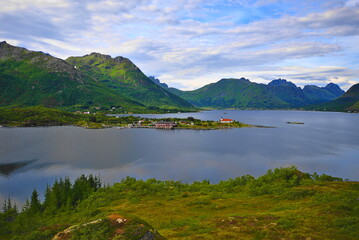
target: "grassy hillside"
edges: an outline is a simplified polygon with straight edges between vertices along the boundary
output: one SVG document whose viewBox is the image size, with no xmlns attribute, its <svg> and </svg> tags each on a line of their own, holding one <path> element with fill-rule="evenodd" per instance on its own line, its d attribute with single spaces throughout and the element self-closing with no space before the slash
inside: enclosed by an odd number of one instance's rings
<svg viewBox="0 0 359 240">
<path fill-rule="evenodd" d="M 92 106 L 116 106 L 128 109 L 147 109 L 143 105 L 102 86 L 93 78 L 82 73 L 62 60 L 40 52 L 35 52 L 24 49 L 11 46 L 4 42 L 0 43 L 0 106 L 31 106 L 40 105 L 48 107 L 62 107 L 77 106 L 78 108 Z"/>
<path fill-rule="evenodd" d="M 176 95 L 172 94 L 156 84 L 141 72 L 142 71 L 128 59 L 121 57 L 111 58 L 110 56 L 97 53 L 93 53 L 82 57 L 69 57 L 66 61 L 74 66 L 81 71 L 99 80 L 102 85 L 130 98 L 137 101 L 146 106 L 155 106 L 163 108 L 192 108 L 193 106 L 189 103 Z"/>
<path fill-rule="evenodd" d="M 49 239 L 70 226 L 77 225 L 103 219 L 103 225 L 89 225 L 84 229 L 79 229 L 80 233 L 74 232 L 71 239 L 140 239 L 129 235 L 123 238 L 116 236 L 124 232 L 110 224 L 111 216 L 120 216 L 127 219 L 143 219 L 148 225 L 143 222 L 143 226 L 151 226 L 167 239 L 273 239 L 338 239 L 355 240 L 359 234 L 357 226 L 359 219 L 359 182 L 344 182 L 340 179 L 326 175 L 310 174 L 301 172 L 294 167 L 270 170 L 264 175 L 257 178 L 247 175 L 213 184 L 206 180 L 187 184 L 176 181 L 160 181 L 153 179 L 145 181 L 128 177 L 110 187 L 90 187 L 97 186 L 90 178 L 80 177 L 73 185 L 66 180 L 61 180 L 45 191 L 45 202 L 40 202 L 34 193 L 22 213 L 18 213 L 11 208 L 0 214 L 1 227 L 0 239 Z M 63 198 L 51 198 L 55 194 L 59 194 Z M 81 200 L 74 201 L 81 195 Z M 82 238 L 74 238 L 74 236 L 82 236 Z M 52 199 L 58 199 L 56 203 Z"/>
<path fill-rule="evenodd" d="M 108 79 L 98 71 L 100 68 L 96 62 L 92 62 L 95 69 L 91 70 L 89 66 L 83 67 L 83 71 L 67 62 L 44 53 L 31 51 L 21 48 L 12 46 L 4 42 L 0 42 L 0 106 L 34 106 L 39 105 L 47 107 L 51 107 L 69 109 L 87 109 L 92 107 L 110 110 L 114 107 L 119 112 L 137 112 L 160 111 L 164 109 L 180 110 L 185 109 L 193 109 L 193 106 L 184 100 L 174 95 L 167 92 L 153 83 L 143 75 L 141 71 L 128 60 L 118 57 L 116 61 L 119 65 L 104 64 L 100 66 L 104 68 L 109 76 L 114 76 L 121 72 L 125 86 L 113 86 L 105 83 Z M 158 94 L 158 89 L 160 89 L 161 94 Z"/>
</svg>

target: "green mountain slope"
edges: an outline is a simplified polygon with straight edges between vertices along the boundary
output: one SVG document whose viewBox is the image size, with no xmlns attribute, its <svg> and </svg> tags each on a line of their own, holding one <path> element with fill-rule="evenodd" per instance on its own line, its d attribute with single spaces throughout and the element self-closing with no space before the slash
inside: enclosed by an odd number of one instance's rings
<svg viewBox="0 0 359 240">
<path fill-rule="evenodd" d="M 296 108 L 315 103 L 329 101 L 338 97 L 344 93 L 339 87 L 338 85 L 330 83 L 326 87 L 322 88 L 314 86 L 307 86 L 303 89 L 302 89 L 294 84 L 283 79 L 274 80 L 267 85 L 254 83 L 244 78 L 239 79 L 223 79 L 215 83 L 210 84 L 193 91 L 183 91 L 173 88 L 168 88 L 169 91 L 180 96 L 195 105 L 201 107 L 228 108 L 254 108 L 269 109 L 292 108 Z"/>
<path fill-rule="evenodd" d="M 306 109 L 318 110 L 335 111 L 353 111 L 358 112 L 359 110 L 359 83 L 354 85 L 347 91 L 347 92 L 340 97 L 336 99 L 326 103 L 322 104 L 314 105 L 306 107 Z"/>
<path fill-rule="evenodd" d="M 277 97 L 268 90 L 266 85 L 262 84 L 252 83 L 248 79 L 242 78 L 240 79 L 223 79 L 215 83 L 210 84 L 194 91 L 180 92 L 178 90 L 170 89 L 172 92 L 177 94 L 190 102 L 196 106 L 203 107 L 226 108 L 286 108 L 290 105 Z"/>
<path fill-rule="evenodd" d="M 306 98 L 304 94 L 302 89 L 291 82 L 287 81 L 283 79 L 278 79 L 270 82 L 268 85 L 269 90 L 277 97 L 282 100 L 288 103 L 292 107 L 299 107 L 307 104 Z"/>
<path fill-rule="evenodd" d="M 344 94 L 344 91 L 340 89 L 338 85 L 331 83 L 324 87 L 319 87 L 312 85 L 308 85 L 303 88 L 303 92 L 306 98 L 307 102 L 307 104 L 313 104 L 327 102 L 336 98 Z"/>
<path fill-rule="evenodd" d="M 183 99 L 169 92 L 157 85 L 146 76 L 142 72 L 139 68 L 128 59 L 121 57 L 111 58 L 111 56 L 99 54 L 100 53 L 91 53 L 90 55 L 86 55 L 82 57 L 70 57 L 65 61 L 71 64 L 84 73 L 99 80 L 104 87 L 109 88 L 118 93 L 137 101 L 146 106 L 154 106 L 164 108 L 189 108 L 193 107 L 192 105 Z"/>
<path fill-rule="evenodd" d="M 103 55 L 97 54 L 88 55 L 86 63 L 92 63 L 88 65 L 75 66 L 65 61 L 41 52 L 30 51 L 26 49 L 12 46 L 4 42 L 0 42 L 0 106 L 33 106 L 40 105 L 48 107 L 67 108 L 75 109 L 93 107 L 101 107 L 107 109 L 111 107 L 125 111 L 145 111 L 162 108 L 189 108 L 193 107 L 190 103 L 168 92 L 156 85 L 146 77 L 142 73 L 137 67 L 128 60 L 120 57 L 108 61 L 100 66 L 99 62 Z M 106 83 L 120 75 L 124 85 L 113 83 L 113 85 Z"/>
<path fill-rule="evenodd" d="M 12 46 L 4 42 L 0 42 L 0 106 L 30 106 L 41 105 L 49 107 L 66 107 L 76 105 L 81 107 L 92 106 L 110 106 L 114 105 L 129 109 L 146 109 L 143 105 L 117 93 L 111 89 L 106 89 L 93 78 L 84 74 L 69 64 L 62 60 L 40 52 L 30 51 L 26 49 Z"/>
</svg>

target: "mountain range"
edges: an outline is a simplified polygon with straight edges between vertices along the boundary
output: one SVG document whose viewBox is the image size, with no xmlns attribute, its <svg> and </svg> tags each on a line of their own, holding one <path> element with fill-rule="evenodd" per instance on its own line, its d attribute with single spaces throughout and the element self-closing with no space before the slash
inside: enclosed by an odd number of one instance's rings
<svg viewBox="0 0 359 240">
<path fill-rule="evenodd" d="M 18 47 L 11 46 L 5 42 L 0 42 L 0 106 L 27 106 L 40 105 L 48 107 L 73 107 L 80 108 L 97 107 L 122 109 L 139 111 L 169 109 L 193 109 L 192 105 L 178 96 L 155 84 L 134 64 L 128 59 L 121 57 L 112 58 L 111 56 L 94 53 L 80 57 L 73 57 L 63 60 L 41 52 L 37 52 Z"/>
<path fill-rule="evenodd" d="M 349 88 L 348 91 L 338 98 L 328 102 L 321 104 L 312 105 L 305 107 L 306 110 L 310 110 L 331 111 L 342 111 L 355 112 L 359 112 L 359 83 L 358 83 Z"/>
<path fill-rule="evenodd" d="M 331 83 L 324 87 L 319 87 L 311 85 L 308 85 L 303 88 L 297 87 L 294 83 L 281 79 L 272 80 L 268 85 L 255 83 L 244 78 L 236 79 L 230 78 L 232 79 L 222 79 L 216 83 L 212 83 L 193 91 L 183 91 L 173 88 L 168 88 L 169 91 L 180 96 L 194 105 L 200 107 L 225 108 L 245 108 L 268 109 L 276 109 L 299 108 L 309 105 L 327 102 L 340 96 L 345 93 L 338 85 Z"/>
<path fill-rule="evenodd" d="M 113 58 L 111 56 L 98 53 L 92 53 L 84 56 L 67 58 L 63 60 L 42 52 L 37 52 L 10 45 L 4 41 L 0 43 L 0 107 L 7 107 L 42 106 L 74 110 L 91 108 L 124 112 L 128 111 L 139 112 L 187 111 L 194 110 L 198 107 L 216 108 L 261 109 L 296 109 L 301 108 L 310 109 L 344 111 L 354 111 L 358 108 L 359 92 L 356 84 L 344 94 L 338 85 L 331 83 L 324 87 L 308 85 L 303 88 L 298 87 L 292 82 L 282 79 L 276 79 L 267 84 L 254 83 L 244 78 L 236 79 L 232 78 L 220 80 L 192 91 L 183 91 L 171 87 L 152 76 L 148 77 L 133 63 L 128 59 L 120 56 Z"/>
</svg>

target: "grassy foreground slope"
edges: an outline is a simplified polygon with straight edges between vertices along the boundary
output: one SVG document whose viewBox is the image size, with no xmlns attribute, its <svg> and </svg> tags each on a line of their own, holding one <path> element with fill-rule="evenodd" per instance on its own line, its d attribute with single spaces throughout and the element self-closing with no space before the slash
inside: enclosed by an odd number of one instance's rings
<svg viewBox="0 0 359 240">
<path fill-rule="evenodd" d="M 145 181 L 128 177 L 110 187 L 101 187 L 89 194 L 80 201 L 74 201 L 74 197 L 66 197 L 55 205 L 50 200 L 54 190 L 54 186 L 46 191 L 46 198 L 43 204 L 32 197 L 28 207 L 21 213 L 12 215 L 5 220 L 4 213 L 0 214 L 0 224 L 4 227 L 0 228 L 0 239 L 49 239 L 56 234 L 75 224 L 81 224 L 100 219 L 104 219 L 104 225 L 90 225 L 71 236 L 83 237 L 74 239 L 142 239 L 132 235 L 120 236 L 121 230 L 115 231 L 110 224 L 105 224 L 113 216 L 120 216 L 137 221 L 144 221 L 159 234 L 168 239 L 296 239 L 300 240 L 329 239 L 357 239 L 359 232 L 357 225 L 359 220 L 359 182 L 344 182 L 340 179 L 326 175 L 310 174 L 301 172 L 294 167 L 270 170 L 264 175 L 258 178 L 247 175 L 213 184 L 206 180 L 190 184 L 186 184 L 176 181 L 160 181 L 153 179 Z M 78 191 L 80 185 L 76 183 L 70 187 L 59 191 L 59 196 L 67 190 L 67 196 L 74 196 Z M 102 238 L 100 232 L 104 234 Z"/>
</svg>

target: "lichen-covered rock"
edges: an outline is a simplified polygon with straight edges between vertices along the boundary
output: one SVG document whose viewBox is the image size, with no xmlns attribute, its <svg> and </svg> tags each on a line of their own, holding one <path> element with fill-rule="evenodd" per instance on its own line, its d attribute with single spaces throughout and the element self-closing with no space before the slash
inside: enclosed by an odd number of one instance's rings
<svg viewBox="0 0 359 240">
<path fill-rule="evenodd" d="M 155 229 L 146 222 L 140 219 L 136 218 L 129 218 L 116 214 L 110 214 L 107 218 L 94 220 L 89 222 L 76 225 L 70 227 L 56 234 L 51 240 L 69 240 L 74 239 L 79 240 L 84 239 L 89 240 L 94 239 L 99 240 L 103 239 L 124 240 L 165 240 L 165 238 L 158 233 Z"/>
</svg>

